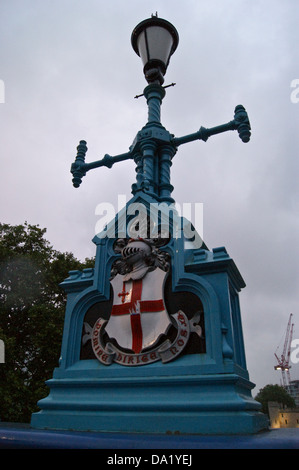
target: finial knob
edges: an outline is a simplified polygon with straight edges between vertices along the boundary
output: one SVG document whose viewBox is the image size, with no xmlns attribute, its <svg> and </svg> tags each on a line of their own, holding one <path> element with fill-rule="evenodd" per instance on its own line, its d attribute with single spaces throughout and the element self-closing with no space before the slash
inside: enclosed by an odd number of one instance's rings
<svg viewBox="0 0 299 470">
<path fill-rule="evenodd" d="M 244 143 L 245 143 L 249 142 L 251 134 L 250 130 L 251 128 L 250 123 L 247 112 L 246 111 L 243 105 L 237 105 L 235 109 L 234 121 L 239 134 L 239 136 Z"/>
</svg>

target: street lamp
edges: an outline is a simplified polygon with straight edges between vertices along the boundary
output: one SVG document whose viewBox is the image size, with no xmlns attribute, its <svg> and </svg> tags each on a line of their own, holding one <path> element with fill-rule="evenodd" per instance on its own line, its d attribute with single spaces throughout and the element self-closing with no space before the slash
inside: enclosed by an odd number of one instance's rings
<svg viewBox="0 0 299 470">
<path fill-rule="evenodd" d="M 159 201 L 174 202 L 171 196 L 173 188 L 170 182 L 170 168 L 172 164 L 172 160 L 180 145 L 196 140 L 202 140 L 206 142 L 210 136 L 228 131 L 237 130 L 242 142 L 248 142 L 250 138 L 250 123 L 245 109 L 241 104 L 235 107 L 234 119 L 224 124 L 209 128 L 200 127 L 197 132 L 180 137 L 176 137 L 163 127 L 160 118 L 160 110 L 167 86 L 162 86 L 170 58 L 178 46 L 179 36 L 174 26 L 167 21 L 156 16 L 152 17 L 141 22 L 135 27 L 131 36 L 131 41 L 133 49 L 142 59 L 145 77 L 148 83 L 142 95 L 146 98 L 148 109 L 148 120 L 144 127 L 138 132 L 128 152 L 113 157 L 106 153 L 102 159 L 89 163 L 84 162 L 87 150 L 86 141 L 82 140 L 77 148 L 77 156 L 71 167 L 74 187 L 79 187 L 86 172 L 92 169 L 104 166 L 111 168 L 115 163 L 129 159 L 135 160 L 136 168 L 136 182 L 132 186 L 132 192 L 134 196 L 139 192 L 145 193 Z"/>
<path fill-rule="evenodd" d="M 164 82 L 164 78 L 171 56 L 177 48 L 179 40 L 179 36 L 177 30 L 170 22 L 152 15 L 152 17 L 143 21 L 136 26 L 132 33 L 131 40 L 132 46 L 137 55 L 141 57 L 144 67 L 144 74 L 148 83 L 159 83 L 161 86 Z"/>
<path fill-rule="evenodd" d="M 250 392 L 254 385 L 249 381 L 245 357 L 238 293 L 245 284 L 234 262 L 223 247 L 208 249 L 187 219 L 178 213 L 171 195 L 170 169 L 178 147 L 194 140 L 208 141 L 208 137 L 225 132 L 237 130 L 242 141 L 248 143 L 250 136 L 250 123 L 243 105 L 236 106 L 233 120 L 211 128 L 202 127 L 192 134 L 176 137 L 162 125 L 160 117 L 161 104 L 166 93 L 163 78 L 171 56 L 178 44 L 178 35 L 174 27 L 164 20 L 153 17 L 139 24 L 133 31 L 132 40 L 133 49 L 142 59 L 147 83 L 143 92 L 148 108 L 148 121 L 138 132 L 127 152 L 113 156 L 106 154 L 101 160 L 85 163 L 86 141 L 80 141 L 75 161 L 72 165 L 73 184 L 77 189 L 88 170 L 104 166 L 110 168 L 116 163 L 131 159 L 135 162 L 136 181 L 132 186 L 133 197 L 126 204 L 93 240 L 97 247 L 94 268 L 82 271 L 71 271 L 69 276 L 61 285 L 68 295 L 61 358 L 52 380 L 48 384 L 51 390 L 51 395 L 38 403 L 41 412 L 33 416 L 31 426 L 41 429 L 47 428 L 136 433 L 163 433 L 167 431 L 194 434 L 253 434 L 268 426 Z M 146 373 L 135 371 L 135 366 L 146 367 L 146 363 L 150 369 Z M 203 171 L 197 175 L 191 167 L 194 179 L 205 178 Z M 167 391 L 170 387 L 173 392 L 170 404 L 167 400 Z M 205 326 L 205 337 L 203 343 L 200 323 Z M 172 367 L 167 363 L 178 358 L 177 366 Z M 184 404 L 187 389 L 190 400 Z M 119 419 L 122 410 L 126 413 L 124 419 Z M 131 246 L 126 253 L 124 248 L 129 242 Z M 163 360 L 152 368 L 149 364 Z M 90 360 L 84 360 L 85 350 Z M 103 367 L 111 366 L 107 373 Z M 95 358 L 102 364 L 95 364 Z"/>
</svg>

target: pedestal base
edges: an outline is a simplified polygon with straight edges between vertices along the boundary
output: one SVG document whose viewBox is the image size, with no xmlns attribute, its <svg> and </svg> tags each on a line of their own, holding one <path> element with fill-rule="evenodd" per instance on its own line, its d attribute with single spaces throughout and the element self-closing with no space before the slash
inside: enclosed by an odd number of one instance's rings
<svg viewBox="0 0 299 470">
<path fill-rule="evenodd" d="M 62 285 L 68 294 L 60 364 L 47 384 L 50 389 L 49 396 L 39 402 L 40 412 L 32 415 L 32 428 L 44 429 L 128 433 L 161 434 L 170 433 L 215 435 L 224 434 L 253 434 L 268 427 L 268 419 L 260 412 L 261 406 L 250 396 L 255 384 L 250 383 L 246 363 L 238 294 L 245 285 L 243 278 L 224 247 L 216 248 L 210 251 L 205 248 L 186 250 L 183 237 L 173 237 L 166 246 L 172 260 L 169 285 L 165 282 L 163 293 L 166 306 L 173 318 L 180 311 L 187 315 L 191 334 L 185 349 L 169 361 L 150 362 L 145 354 L 143 364 L 119 363 L 104 364 L 83 348 L 83 344 L 97 344 L 98 339 L 87 334 L 105 313 L 105 307 L 111 312 L 111 286 L 109 282 L 111 266 L 115 259 L 114 240 L 109 238 L 97 239 L 97 252 L 95 268 L 82 273 L 74 271 Z M 186 328 L 182 333 L 181 344 L 188 333 Z"/>
<path fill-rule="evenodd" d="M 249 381 L 234 374 L 214 374 L 207 376 L 148 377 L 79 380 L 71 379 L 50 380 L 48 384 L 51 389 L 50 396 L 39 402 L 41 411 L 32 415 L 31 425 L 35 428 L 45 429 L 133 433 L 214 434 L 252 434 L 268 427 L 268 421 L 265 415 L 259 412 L 260 405 L 252 399 L 250 391 L 253 385 Z"/>
</svg>

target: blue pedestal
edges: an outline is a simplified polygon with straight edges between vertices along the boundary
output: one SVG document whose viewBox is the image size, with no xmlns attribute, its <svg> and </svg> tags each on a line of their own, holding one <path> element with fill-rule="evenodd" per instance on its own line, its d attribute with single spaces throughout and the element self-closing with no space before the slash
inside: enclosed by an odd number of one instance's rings
<svg viewBox="0 0 299 470">
<path fill-rule="evenodd" d="M 50 390 L 49 396 L 39 402 L 40 412 L 33 414 L 31 424 L 33 428 L 46 429 L 132 433 L 143 433 L 228 434 L 252 434 L 268 427 L 268 420 L 260 411 L 260 404 L 253 400 L 250 392 L 255 385 L 250 382 L 246 364 L 239 301 L 239 293 L 245 284 L 234 262 L 223 247 L 210 251 L 204 246 L 193 249 L 185 249 L 185 239 L 181 236 L 173 239 L 163 248 L 170 254 L 172 274 L 172 292 L 177 293 L 189 293 L 194 295 L 203 303 L 205 352 L 182 353 L 173 361 L 166 363 L 158 362 L 132 367 L 114 363 L 108 366 L 95 359 L 80 359 L 84 318 L 89 309 L 106 305 L 110 298 L 109 272 L 116 256 L 113 246 L 115 239 L 95 237 L 97 248 L 95 268 L 81 272 L 75 271 L 62 284 L 68 295 L 60 364 L 47 384 Z M 143 204 L 151 201 L 143 195 Z"/>
<path fill-rule="evenodd" d="M 94 373 L 93 378 L 81 373 L 79 378 L 75 378 L 75 369 L 67 375 L 73 375 L 73 378 L 59 378 L 59 374 L 49 382 L 51 393 L 49 397 L 40 402 L 41 412 L 32 416 L 32 427 L 41 429 L 80 430 L 112 432 L 149 433 L 224 434 L 250 434 L 265 428 L 267 423 L 264 416 L 258 412 L 258 407 L 250 395 L 250 383 L 234 374 L 202 376 L 186 374 L 178 376 L 173 369 L 171 375 L 161 376 L 136 377 L 135 373 L 130 377 L 96 378 Z M 190 366 L 190 362 L 185 361 L 184 368 Z"/>
</svg>

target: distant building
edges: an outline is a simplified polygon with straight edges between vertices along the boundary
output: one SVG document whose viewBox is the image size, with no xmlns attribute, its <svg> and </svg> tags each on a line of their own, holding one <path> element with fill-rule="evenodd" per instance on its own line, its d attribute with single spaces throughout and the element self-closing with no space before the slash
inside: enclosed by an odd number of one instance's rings
<svg viewBox="0 0 299 470">
<path fill-rule="evenodd" d="M 293 409 L 287 408 L 283 408 L 279 403 L 275 402 L 268 402 L 268 406 L 270 421 L 270 428 L 299 428 L 299 406 Z"/>
<path fill-rule="evenodd" d="M 297 407 L 299 407 L 299 380 L 292 380 L 286 388 L 288 393 L 294 398 L 295 402 Z"/>
</svg>

